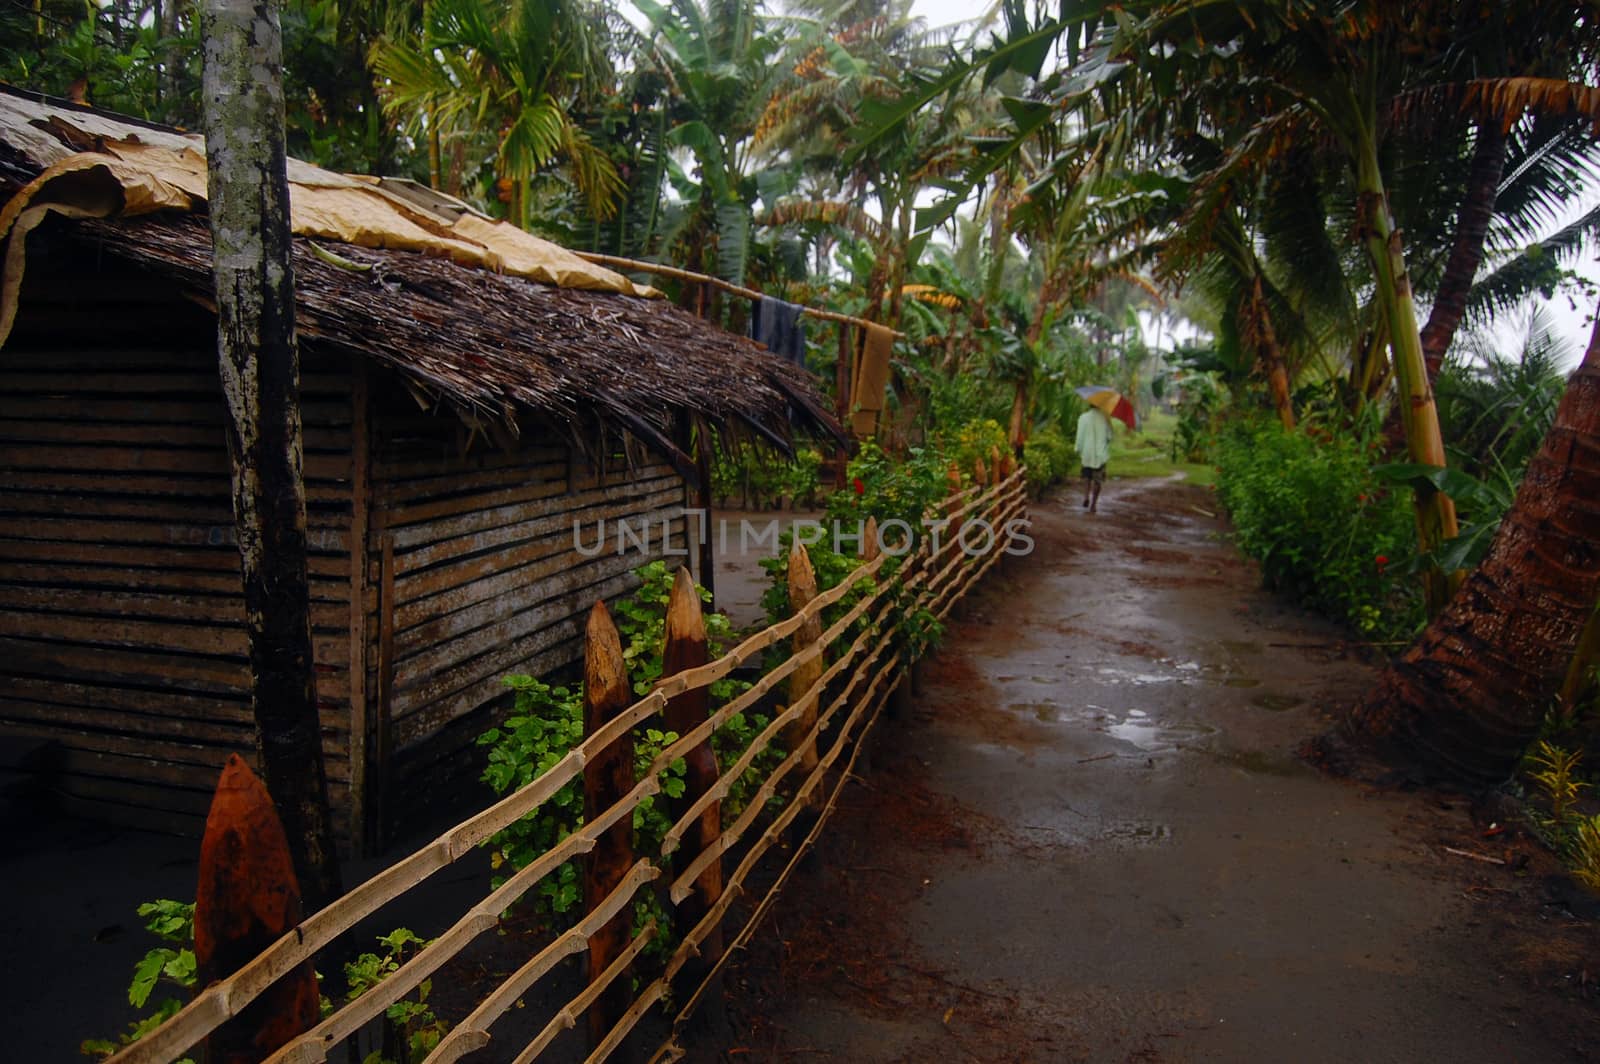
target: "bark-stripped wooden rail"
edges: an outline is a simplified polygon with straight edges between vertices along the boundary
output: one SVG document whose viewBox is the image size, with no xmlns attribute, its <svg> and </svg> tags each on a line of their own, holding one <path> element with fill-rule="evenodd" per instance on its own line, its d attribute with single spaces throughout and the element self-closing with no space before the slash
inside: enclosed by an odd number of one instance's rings
<svg viewBox="0 0 1600 1064">
<path fill-rule="evenodd" d="M 547 772 L 309 917 L 231 976 L 204 988 L 190 1004 L 154 1032 L 113 1056 L 110 1064 L 165 1064 L 192 1048 L 350 928 L 546 802 L 652 717 L 679 734 L 636 779 L 590 812 L 585 825 L 506 880 L 388 978 L 265 1058 L 272 1064 L 317 1064 L 500 921 L 500 914 L 568 860 L 589 854 L 630 820 L 641 801 L 660 792 L 663 775 L 675 760 L 700 756 L 692 790 L 670 809 L 674 819 L 658 851 L 613 868 L 585 902 L 585 914 L 479 1002 L 427 1058 L 431 1064 L 458 1060 L 489 1044 L 491 1026 L 569 957 L 590 953 L 591 979 L 515 1058 L 530 1063 L 585 1014 L 591 1016 L 591 1060 L 604 1060 L 663 999 L 683 1002 L 660 1054 L 671 1059 L 679 1033 L 734 951 L 748 939 L 834 808 L 862 743 L 909 660 L 897 626 L 920 612 L 942 618 L 1007 551 L 1009 522 L 1025 518 L 1024 469 L 1000 460 L 981 470 L 985 480 L 954 492 L 939 506 L 942 533 L 924 537 L 913 554 L 899 558 L 865 542 L 862 564 L 828 592 L 797 586 L 792 593 L 803 604 L 792 616 L 751 636 L 715 661 L 704 662 L 704 626 L 678 595 L 668 639 L 691 647 L 674 651 L 668 674 L 642 699 L 594 718 L 583 741 Z M 627 1001 L 615 997 L 645 946 L 662 932 L 653 923 L 630 937 L 623 921 L 639 891 L 659 879 L 679 916 L 681 941 L 658 975 Z M 723 766 L 705 758 L 713 733 L 732 718 L 785 691 L 789 698 L 743 752 Z M 712 710 L 707 688 L 762 652 L 791 640 L 790 653 L 745 692 Z M 720 805 L 764 751 L 776 748 L 784 753 L 736 818 L 724 820 Z M 757 867 L 786 832 L 799 833 L 788 862 L 758 898 L 750 895 Z M 981 520 L 990 526 L 979 552 L 959 531 Z M 800 547 L 791 559 L 801 586 L 810 562 Z M 595 953 L 601 930 L 610 928 L 604 949 Z M 731 872 L 721 862 L 736 855 Z"/>
</svg>

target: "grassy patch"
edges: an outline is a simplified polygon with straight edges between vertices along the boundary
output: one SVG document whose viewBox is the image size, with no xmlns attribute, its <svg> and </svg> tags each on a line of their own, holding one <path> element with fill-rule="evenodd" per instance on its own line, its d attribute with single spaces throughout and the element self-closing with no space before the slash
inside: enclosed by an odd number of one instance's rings
<svg viewBox="0 0 1600 1064">
<path fill-rule="evenodd" d="M 1153 413 L 1146 418 L 1140 431 L 1129 432 L 1124 429 L 1114 429 L 1107 472 L 1110 477 L 1131 479 L 1165 477 L 1181 474 L 1188 482 L 1204 486 L 1215 483 L 1215 471 L 1211 465 L 1173 461 L 1170 455 L 1170 445 L 1176 419 L 1170 414 Z"/>
</svg>

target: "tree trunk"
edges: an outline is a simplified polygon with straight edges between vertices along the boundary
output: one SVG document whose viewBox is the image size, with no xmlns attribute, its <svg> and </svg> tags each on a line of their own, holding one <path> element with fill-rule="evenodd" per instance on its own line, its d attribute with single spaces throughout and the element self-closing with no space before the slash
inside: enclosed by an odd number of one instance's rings
<svg viewBox="0 0 1600 1064">
<path fill-rule="evenodd" d="M 1284 428 L 1292 431 L 1296 425 L 1287 369 L 1264 296 L 1262 275 L 1259 271 L 1254 274 L 1251 302 L 1254 318 L 1253 329 L 1257 342 L 1258 360 L 1266 367 L 1270 391 L 1276 411 Z"/>
<path fill-rule="evenodd" d="M 1600 327 L 1598 323 L 1583 363 L 1570 380 L 1553 425 L 1534 460 L 1486 558 L 1416 644 L 1386 670 L 1375 687 L 1351 710 L 1352 730 L 1390 755 L 1417 762 L 1450 778 L 1489 784 L 1507 777 L 1535 735 L 1600 594 Z"/>
<path fill-rule="evenodd" d="M 1507 138 L 1496 119 L 1480 120 L 1465 194 L 1457 217 L 1455 239 L 1440 282 L 1426 326 L 1421 330 L 1420 339 L 1429 381 L 1434 380 L 1465 312 L 1468 295 L 1483 257 L 1483 250 L 1506 158 Z"/>
<path fill-rule="evenodd" d="M 1368 135 L 1358 156 L 1358 214 L 1375 275 L 1377 295 L 1388 322 L 1393 368 L 1397 379 L 1398 397 L 1410 460 L 1414 463 L 1443 467 L 1447 464 L 1435 403 L 1424 361 L 1413 296 L 1407 274 L 1400 233 L 1393 225 L 1374 140 Z M 1455 506 L 1448 496 L 1425 484 L 1416 487 L 1415 502 L 1420 551 L 1429 552 L 1458 533 Z M 1452 577 L 1436 570 L 1424 575 L 1424 590 L 1430 617 L 1436 616 L 1450 599 Z"/>
<path fill-rule="evenodd" d="M 208 0 L 204 10 L 204 130 L 206 134 L 220 372 L 228 415 L 227 430 L 253 686 L 253 705 L 263 777 L 285 827 L 307 908 L 313 911 L 339 895 L 339 877 L 332 840 L 310 637 L 298 358 L 294 334 L 294 302 L 285 153 L 280 27 L 274 0 Z"/>
</svg>

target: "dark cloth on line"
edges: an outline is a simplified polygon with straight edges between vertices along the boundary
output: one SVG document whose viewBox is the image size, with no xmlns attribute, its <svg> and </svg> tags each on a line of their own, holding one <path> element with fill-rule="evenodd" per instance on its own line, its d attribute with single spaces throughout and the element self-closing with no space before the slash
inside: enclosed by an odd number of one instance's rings
<svg viewBox="0 0 1600 1064">
<path fill-rule="evenodd" d="M 804 369 L 806 345 L 804 323 L 799 319 L 806 308 L 770 297 L 764 297 L 757 300 L 751 320 L 751 337 L 764 345 L 775 355 Z"/>
</svg>

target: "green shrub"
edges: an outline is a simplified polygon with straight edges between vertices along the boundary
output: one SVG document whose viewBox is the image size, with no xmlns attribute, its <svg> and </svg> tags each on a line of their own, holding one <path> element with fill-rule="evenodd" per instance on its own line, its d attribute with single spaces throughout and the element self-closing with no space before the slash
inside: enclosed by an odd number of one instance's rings
<svg viewBox="0 0 1600 1064">
<path fill-rule="evenodd" d="M 786 499 L 794 506 L 809 507 L 815 504 L 820 488 L 820 472 L 824 456 L 814 448 L 797 448 L 793 460 L 771 450 L 746 445 L 730 453 L 716 447 L 712 468 L 713 494 L 723 505 L 736 499 L 740 505 L 762 510 L 776 508 Z"/>
<path fill-rule="evenodd" d="M 1401 638 L 1415 632 L 1422 620 L 1420 597 L 1399 559 L 1415 554 L 1415 532 L 1408 492 L 1398 491 L 1373 472 L 1374 451 L 1346 433 L 1313 426 L 1292 433 L 1269 419 L 1233 423 L 1217 440 L 1218 495 L 1233 523 L 1235 540 L 1243 551 L 1260 562 L 1265 584 L 1349 625 L 1371 639 Z"/>
<path fill-rule="evenodd" d="M 930 448 L 910 448 L 905 459 L 897 461 L 872 440 L 865 440 L 847 467 L 847 486 L 830 497 L 827 508 L 828 521 L 848 534 L 854 534 L 858 524 L 864 524 L 869 517 L 876 517 L 881 529 L 892 539 L 891 530 L 882 528 L 888 521 L 900 521 L 910 528 L 914 539 L 923 535 L 922 517 L 946 496 L 948 461 L 940 451 Z"/>
<path fill-rule="evenodd" d="M 513 713 L 499 726 L 486 731 L 476 742 L 487 749 L 487 765 L 481 778 L 500 796 L 521 788 L 553 768 L 583 737 L 583 685 L 555 686 L 529 675 L 512 675 L 503 680 L 516 693 Z M 665 563 L 657 560 L 635 571 L 642 583 L 632 597 L 618 604 L 615 614 L 633 690 L 643 696 L 662 675 L 666 609 L 674 573 Z M 584 822 L 581 780 L 573 780 L 532 813 L 489 839 L 493 868 L 524 868 L 580 828 Z M 578 862 L 569 860 L 541 881 L 532 900 L 535 911 L 553 923 L 568 924 L 580 899 Z M 731 764 L 770 721 L 765 715 L 740 713 L 730 718 L 712 737 L 720 765 Z M 636 848 L 657 851 L 672 821 L 653 795 L 635 807 L 633 821 Z M 770 747 L 730 789 L 723 806 L 727 815 L 736 815 L 783 752 Z M 639 779 L 661 752 L 680 737 L 674 732 L 649 727 L 635 733 L 635 774 Z M 707 614 L 708 651 L 714 657 L 724 652 L 734 635 L 725 615 Z M 681 758 L 671 763 L 661 777 L 661 793 L 672 799 L 683 795 L 685 765 Z M 747 682 L 727 678 L 709 686 L 713 701 L 724 702 L 750 688 Z M 663 933 L 652 944 L 652 951 L 666 948 L 671 937 Z M 665 926 L 660 914 L 651 909 L 650 914 Z M 696 587 L 703 600 L 709 592 Z"/>
<path fill-rule="evenodd" d="M 1024 444 L 1023 462 L 1027 469 L 1026 477 L 1029 488 L 1036 496 L 1053 484 L 1074 478 L 1078 473 L 1081 466 L 1073 443 L 1069 441 L 1057 426 L 1051 425 L 1035 431 Z"/>
<path fill-rule="evenodd" d="M 966 422 L 954 435 L 944 441 L 944 450 L 949 460 L 954 461 L 965 477 L 971 477 L 979 460 L 987 467 L 991 464 L 992 455 L 996 450 L 1003 455 L 1009 451 L 1010 445 L 1005 429 L 995 419 L 981 418 Z"/>
</svg>

